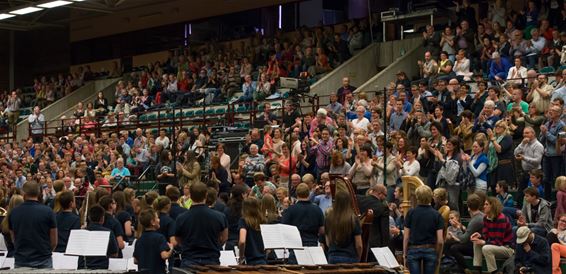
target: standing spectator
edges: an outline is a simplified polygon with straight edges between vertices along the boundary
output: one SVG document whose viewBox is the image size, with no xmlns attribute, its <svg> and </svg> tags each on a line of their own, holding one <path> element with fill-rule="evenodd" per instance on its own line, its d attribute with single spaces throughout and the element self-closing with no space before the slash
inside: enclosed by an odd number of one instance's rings
<svg viewBox="0 0 566 274">
<path fill-rule="evenodd" d="M 427 25 L 426 28 L 425 32 L 423 32 L 423 47 L 425 51 L 429 51 L 432 55 L 433 56 L 437 57 L 439 55 L 441 47 L 441 43 L 442 39 L 440 34 L 434 30 L 434 26 L 430 25 Z"/>
<path fill-rule="evenodd" d="M 28 181 L 23 187 L 24 196 L 25 202 L 12 210 L 8 222 L 10 231 L 14 242 L 15 248 L 14 258 L 16 267 L 52 268 L 52 251 L 57 245 L 57 228 L 56 217 L 52 210 L 39 202 L 40 190 L 39 184 L 33 181 Z"/>
<path fill-rule="evenodd" d="M 403 123 L 404 123 L 408 115 L 407 112 L 403 111 L 403 100 L 401 99 L 396 99 L 395 102 L 395 109 L 393 113 L 391 113 L 390 118 L 390 130 L 394 131 L 398 131 Z"/>
<path fill-rule="evenodd" d="M 545 193 L 544 198 L 548 200 L 551 196 L 551 186 L 555 179 L 562 174 L 563 167 L 562 158 L 559 151 L 556 148 L 556 144 L 559 133 L 564 131 L 565 124 L 560 118 L 563 110 L 557 106 L 551 106 L 549 112 L 549 121 L 540 127 L 540 138 L 541 142 L 545 148 L 542 166 L 544 170 L 544 185 Z"/>
<path fill-rule="evenodd" d="M 374 217 L 369 236 L 369 246 L 376 247 L 381 247 L 388 246 L 390 239 L 389 235 L 390 231 L 389 220 L 389 212 L 390 210 L 386 203 L 387 199 L 387 190 L 385 186 L 381 184 L 376 184 L 371 187 L 367 194 L 363 196 L 358 196 L 358 204 L 361 212 L 367 212 L 368 208 L 374 212 Z"/>
<path fill-rule="evenodd" d="M 228 238 L 228 223 L 225 215 L 210 208 L 206 205 L 207 189 L 206 185 L 199 183 L 195 183 L 190 188 L 190 195 L 193 202 L 189 211 L 177 218 L 176 223 L 175 235 L 177 238 L 177 242 L 181 244 L 182 254 L 182 258 L 181 267 L 188 267 L 194 265 L 219 265 L 220 250 Z"/>
<path fill-rule="evenodd" d="M 332 152 L 333 144 L 333 140 L 330 136 L 329 128 L 323 128 L 321 134 L 321 138 L 317 139 L 312 137 L 310 139 L 311 143 L 311 147 L 310 149 L 312 153 L 316 153 L 316 178 L 320 178 L 320 175 L 325 172 L 328 172 L 330 167 L 330 157 Z"/>
<path fill-rule="evenodd" d="M 257 172 L 262 172 L 265 166 L 264 156 L 258 153 L 259 150 L 257 144 L 252 144 L 250 147 L 250 153 L 245 160 L 243 170 L 244 170 L 245 180 L 246 184 L 250 187 L 252 187 L 255 185 L 254 180 L 254 174 Z"/>
<path fill-rule="evenodd" d="M 34 143 L 38 143 L 42 142 L 45 124 L 45 118 L 43 114 L 42 114 L 39 106 L 35 106 L 33 110 L 32 114 L 29 115 L 28 120 L 31 131 L 32 138 Z"/>
<path fill-rule="evenodd" d="M 19 111 L 21 103 L 22 103 L 21 100 L 18 96 L 16 91 L 12 91 L 11 94 L 6 103 L 6 108 L 5 110 L 7 114 L 8 119 L 8 123 L 10 127 L 10 130 L 13 130 L 16 124 L 19 117 Z"/>
<path fill-rule="evenodd" d="M 536 139 L 535 130 L 531 127 L 526 127 L 523 131 L 523 139 L 519 145 L 515 148 L 514 153 L 516 159 L 521 162 L 521 166 L 523 171 L 523 178 L 519 179 L 518 192 L 522 195 L 523 190 L 526 188 L 529 180 L 529 175 L 531 171 L 541 169 L 541 163 L 543 158 L 544 152 L 544 148 L 542 144 Z M 520 196 L 518 201 L 521 201 Z"/>
<path fill-rule="evenodd" d="M 428 186 L 424 185 L 417 188 L 415 192 L 417 204 L 416 208 L 410 209 L 406 216 L 404 225 L 403 254 L 410 272 L 417 273 L 431 274 L 435 271 L 437 260 L 437 256 L 436 249 L 442 245 L 443 241 L 443 236 L 444 222 L 438 211 L 431 207 L 432 197 L 432 191 Z"/>
<path fill-rule="evenodd" d="M 424 63 L 422 60 L 418 60 L 417 63 L 419 67 L 420 75 L 421 79 L 422 77 L 425 82 L 430 82 L 430 79 L 435 77 L 438 71 L 438 65 L 436 61 L 432 58 L 432 55 L 430 51 L 426 51 L 424 55 Z"/>
<path fill-rule="evenodd" d="M 475 141 L 472 146 L 472 156 L 464 155 L 463 160 L 468 162 L 468 167 L 474 176 L 475 180 L 474 188 L 476 192 L 480 191 L 485 193 L 487 190 L 487 176 L 489 164 L 489 161 L 485 152 L 485 146 L 486 144 L 482 141 Z"/>
<path fill-rule="evenodd" d="M 343 105 L 344 105 L 345 98 L 346 94 L 353 93 L 357 88 L 353 86 L 350 85 L 350 80 L 348 77 L 344 77 L 342 80 L 342 87 L 339 88 L 336 93 L 338 97 L 338 102 Z"/>
<path fill-rule="evenodd" d="M 374 167 L 372 164 L 371 152 L 371 148 L 369 145 L 365 145 L 360 148 L 359 152 L 356 156 L 355 163 L 350 169 L 349 174 L 352 184 L 356 186 L 356 192 L 361 195 L 364 195 L 370 187 L 370 181 L 374 173 Z M 389 159 L 388 158 L 389 162 L 394 162 Z"/>
<path fill-rule="evenodd" d="M 546 113 L 549 108 L 550 104 L 551 94 L 552 96 L 553 89 L 552 85 L 547 84 L 548 78 L 543 74 L 539 74 L 537 78 L 533 83 L 527 95 L 526 100 L 536 105 L 538 110 L 542 113 Z"/>
</svg>

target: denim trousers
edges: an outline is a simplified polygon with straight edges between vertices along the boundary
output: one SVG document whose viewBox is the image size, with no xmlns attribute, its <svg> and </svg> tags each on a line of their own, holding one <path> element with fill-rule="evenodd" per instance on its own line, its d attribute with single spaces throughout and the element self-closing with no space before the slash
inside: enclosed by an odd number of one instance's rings
<svg viewBox="0 0 566 274">
<path fill-rule="evenodd" d="M 434 248 L 409 248 L 407 255 L 407 265 L 411 274 L 421 274 L 419 273 L 428 274 L 434 274 L 436 265 L 437 256 L 436 252 Z M 423 268 L 421 270 L 421 261 Z"/>
<path fill-rule="evenodd" d="M 26 267 L 32 268 L 49 269 L 53 268 L 52 258 L 50 256 L 48 259 L 36 261 L 28 261 L 22 262 L 16 261 L 15 264 L 15 268 Z"/>
<path fill-rule="evenodd" d="M 328 263 L 330 264 L 349 263 L 357 263 L 359 262 L 357 258 L 348 257 L 344 256 L 334 256 L 330 255 L 328 259 Z"/>
</svg>

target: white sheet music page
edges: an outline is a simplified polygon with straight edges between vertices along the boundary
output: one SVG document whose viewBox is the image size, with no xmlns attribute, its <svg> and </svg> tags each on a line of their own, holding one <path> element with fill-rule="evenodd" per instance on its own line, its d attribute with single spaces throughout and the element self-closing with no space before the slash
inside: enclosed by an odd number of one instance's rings
<svg viewBox="0 0 566 274">
<path fill-rule="evenodd" d="M 315 264 L 309 252 L 305 249 L 299 250 L 301 249 L 296 249 L 298 250 L 294 250 L 294 253 L 298 264 L 301 265 L 313 265 Z"/>
<path fill-rule="evenodd" d="M 78 268 L 78 256 L 72 256 L 70 255 L 68 256 L 63 253 L 53 252 L 52 255 L 53 265 L 53 269 L 58 270 L 77 270 Z"/>
<path fill-rule="evenodd" d="M 379 265 L 384 266 L 390 268 L 395 268 L 400 267 L 399 262 L 398 264 L 397 260 L 391 251 L 388 247 L 374 247 L 376 248 L 371 248 L 371 250 L 379 264 Z"/>
<path fill-rule="evenodd" d="M 284 248 L 293 249 L 301 249 L 303 248 L 302 241 L 299 230 L 296 226 L 282 224 L 278 224 L 280 230 L 281 236 L 282 237 L 285 244 Z"/>
<path fill-rule="evenodd" d="M 318 265 L 323 264 L 328 264 L 326 257 L 322 248 L 323 247 L 318 246 L 316 247 L 305 247 L 305 248 L 310 255 L 311 258 L 314 264 Z"/>
<path fill-rule="evenodd" d="M 109 258 L 109 265 L 108 270 L 113 271 L 126 271 L 127 269 L 128 263 L 128 259 L 118 258 Z"/>
<path fill-rule="evenodd" d="M 110 231 L 99 231 L 77 230 L 71 230 L 65 254 L 69 255 L 88 256 L 107 256 L 107 250 L 110 237 Z"/>
<path fill-rule="evenodd" d="M 235 254 L 233 251 L 227 250 L 225 251 L 220 251 L 220 264 L 221 266 L 225 266 L 238 265 L 237 261 L 236 260 Z"/>
<path fill-rule="evenodd" d="M 279 228 L 277 224 L 268 225 L 263 223 L 260 227 L 262 237 L 265 249 L 269 249 L 286 248 L 284 245 L 283 240 L 280 233 Z"/>
</svg>

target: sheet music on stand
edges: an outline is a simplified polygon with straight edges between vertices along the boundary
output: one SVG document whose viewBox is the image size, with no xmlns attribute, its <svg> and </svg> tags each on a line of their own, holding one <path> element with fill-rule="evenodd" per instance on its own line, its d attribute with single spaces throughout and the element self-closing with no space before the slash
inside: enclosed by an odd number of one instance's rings
<svg viewBox="0 0 566 274">
<path fill-rule="evenodd" d="M 108 245 L 110 238 L 110 231 L 99 231 L 77 230 L 71 230 L 65 254 L 67 255 L 88 256 L 106 256 L 107 254 Z"/>
<path fill-rule="evenodd" d="M 79 257 L 78 256 L 66 255 L 64 253 L 54 252 L 52 254 L 53 269 L 58 270 L 77 270 L 78 268 L 78 261 Z"/>
<path fill-rule="evenodd" d="M 5 252 L 0 252 L 0 267 L 3 267 L 5 261 L 7 256 L 7 251 L 3 251 Z"/>
<path fill-rule="evenodd" d="M 304 249 L 300 250 L 294 250 L 294 253 L 298 264 L 303 265 L 313 265 L 328 264 L 326 257 L 322 248 L 322 247 L 318 246 L 316 247 L 304 247 Z"/>
<path fill-rule="evenodd" d="M 371 250 L 374 255 L 380 266 L 382 266 L 390 268 L 395 268 L 400 267 L 400 266 L 397 260 L 391 251 L 388 247 L 374 247 L 376 248 L 371 248 Z"/>
<path fill-rule="evenodd" d="M 260 224 L 261 233 L 265 249 L 303 249 L 301 237 L 297 227 L 289 225 L 281 224 Z"/>
<path fill-rule="evenodd" d="M 221 266 L 225 266 L 238 265 L 235 254 L 233 251 L 229 250 L 221 250 L 220 253 L 220 264 Z"/>
</svg>

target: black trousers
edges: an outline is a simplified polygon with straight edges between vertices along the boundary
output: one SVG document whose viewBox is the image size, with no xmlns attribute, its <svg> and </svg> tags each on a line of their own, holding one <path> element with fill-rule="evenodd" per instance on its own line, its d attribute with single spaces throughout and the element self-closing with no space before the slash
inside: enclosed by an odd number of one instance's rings
<svg viewBox="0 0 566 274">
<path fill-rule="evenodd" d="M 451 242 L 446 242 L 445 245 L 445 254 L 447 254 L 455 258 L 458 264 L 458 265 L 461 269 L 465 269 L 467 265 L 464 256 L 471 256 L 473 257 L 474 252 L 473 247 L 473 243 L 468 241 L 467 243 Z"/>
</svg>

